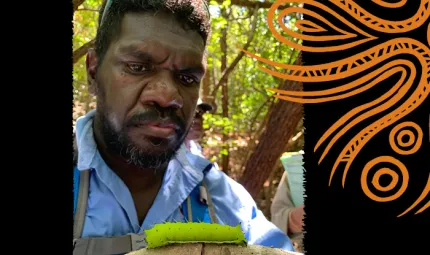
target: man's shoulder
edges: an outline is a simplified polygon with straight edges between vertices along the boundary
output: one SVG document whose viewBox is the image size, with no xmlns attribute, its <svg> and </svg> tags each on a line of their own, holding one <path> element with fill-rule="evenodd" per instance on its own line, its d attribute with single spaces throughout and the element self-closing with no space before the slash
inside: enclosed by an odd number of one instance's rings
<svg viewBox="0 0 430 255">
<path fill-rule="evenodd" d="M 178 159 L 184 163 L 185 160 L 187 164 L 188 164 L 192 166 L 192 167 L 201 171 L 205 171 L 206 168 L 206 171 L 208 167 L 213 165 L 210 161 L 200 155 L 198 155 L 189 150 L 184 147 L 184 148 L 179 149 L 183 151 L 178 153 L 177 158 Z M 184 155 L 182 152 L 185 152 Z"/>
<path fill-rule="evenodd" d="M 209 193 L 214 197 L 216 197 L 217 202 L 226 204 L 232 209 L 237 210 L 244 207 L 251 207 L 255 205 L 255 203 L 251 195 L 247 191 L 240 183 L 233 179 L 222 171 L 217 168 L 218 167 L 213 166 L 206 176 L 205 179 L 207 183 Z"/>
<path fill-rule="evenodd" d="M 195 168 L 200 169 L 205 175 L 205 180 L 208 187 L 208 191 L 216 197 L 230 197 L 237 200 L 253 200 L 251 196 L 241 184 L 234 180 L 218 168 L 217 165 L 206 159 L 194 154 L 187 152 L 187 158 L 188 162 Z"/>
</svg>

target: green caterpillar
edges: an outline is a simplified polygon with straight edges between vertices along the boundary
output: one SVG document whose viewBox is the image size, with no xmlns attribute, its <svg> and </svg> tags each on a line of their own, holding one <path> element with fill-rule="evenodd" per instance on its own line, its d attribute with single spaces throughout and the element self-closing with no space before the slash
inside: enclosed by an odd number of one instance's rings
<svg viewBox="0 0 430 255">
<path fill-rule="evenodd" d="M 240 224 L 235 227 L 217 224 L 188 222 L 189 223 L 169 223 L 157 224 L 151 229 L 145 230 L 147 245 L 147 249 L 155 248 L 176 243 L 208 243 L 231 244 L 236 244 L 246 246 L 247 241 L 240 227 Z"/>
</svg>

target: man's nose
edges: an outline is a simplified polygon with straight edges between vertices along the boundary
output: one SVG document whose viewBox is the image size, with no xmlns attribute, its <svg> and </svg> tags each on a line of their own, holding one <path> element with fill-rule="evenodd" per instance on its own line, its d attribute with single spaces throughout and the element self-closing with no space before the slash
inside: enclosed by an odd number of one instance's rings
<svg viewBox="0 0 430 255">
<path fill-rule="evenodd" d="M 141 98 L 142 103 L 146 104 L 150 103 L 154 103 L 164 108 L 168 108 L 170 107 L 178 109 L 183 107 L 183 100 L 179 93 L 177 86 L 171 77 L 165 77 L 169 74 L 165 74 L 157 76 L 157 78 L 149 82 L 147 86 L 144 90 L 143 94 Z"/>
</svg>

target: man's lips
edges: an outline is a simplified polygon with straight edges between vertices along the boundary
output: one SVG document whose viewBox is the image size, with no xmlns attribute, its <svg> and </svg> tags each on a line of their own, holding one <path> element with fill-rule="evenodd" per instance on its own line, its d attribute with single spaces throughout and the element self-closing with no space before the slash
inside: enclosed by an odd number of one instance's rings
<svg viewBox="0 0 430 255">
<path fill-rule="evenodd" d="M 141 132 L 149 136 L 157 137 L 162 138 L 168 138 L 175 135 L 175 131 L 180 128 L 175 123 L 168 121 L 147 121 L 134 125 L 134 128 L 138 128 Z"/>
</svg>

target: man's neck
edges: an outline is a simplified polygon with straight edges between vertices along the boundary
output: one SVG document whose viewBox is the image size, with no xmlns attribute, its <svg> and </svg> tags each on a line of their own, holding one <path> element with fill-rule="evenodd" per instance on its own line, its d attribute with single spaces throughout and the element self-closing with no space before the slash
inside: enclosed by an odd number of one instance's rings
<svg viewBox="0 0 430 255">
<path fill-rule="evenodd" d="M 156 170 L 148 168 L 141 168 L 129 163 L 121 157 L 110 150 L 106 145 L 104 141 L 100 132 L 100 126 L 101 124 L 98 120 L 98 118 L 94 118 L 94 122 L 93 127 L 95 140 L 99 151 L 101 156 L 105 162 L 123 181 L 129 189 L 131 193 L 140 193 L 154 188 L 154 186 L 158 186 L 161 184 L 165 171 L 167 167 L 167 163 L 162 168 Z"/>
</svg>

